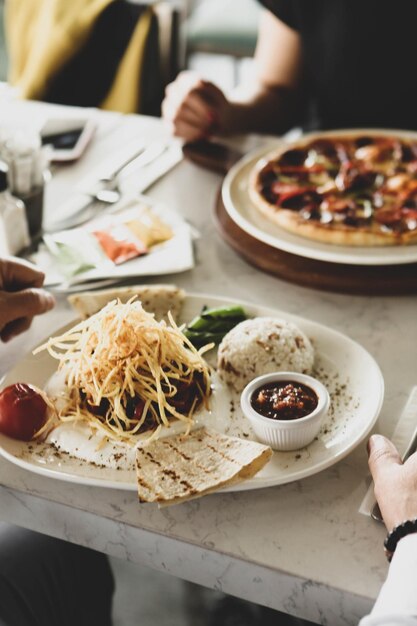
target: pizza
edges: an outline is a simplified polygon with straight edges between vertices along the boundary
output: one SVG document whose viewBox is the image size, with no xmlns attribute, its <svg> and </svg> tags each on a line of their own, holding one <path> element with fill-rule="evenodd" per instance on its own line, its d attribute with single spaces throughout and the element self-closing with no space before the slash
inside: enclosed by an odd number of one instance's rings
<svg viewBox="0 0 417 626">
<path fill-rule="evenodd" d="M 250 196 L 257 210 L 285 230 L 310 239 L 331 244 L 351 246 L 380 246 L 417 244 L 417 139 L 383 133 L 353 132 L 349 134 L 326 133 L 305 138 L 296 143 L 283 146 L 260 161 L 252 172 L 249 183 Z"/>
</svg>

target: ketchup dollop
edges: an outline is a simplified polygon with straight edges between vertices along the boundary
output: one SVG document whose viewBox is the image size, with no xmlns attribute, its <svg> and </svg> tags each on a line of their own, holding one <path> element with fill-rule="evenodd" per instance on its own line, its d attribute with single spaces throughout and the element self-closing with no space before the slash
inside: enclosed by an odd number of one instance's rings
<svg viewBox="0 0 417 626">
<path fill-rule="evenodd" d="M 253 392 L 250 402 L 255 411 L 265 417 L 275 420 L 292 420 L 301 418 L 306 416 L 313 412 L 318 405 L 318 398 L 315 392 L 308 386 L 297 382 L 287 381 L 277 381 L 260 386 Z"/>
<path fill-rule="evenodd" d="M 12 438 L 25 441 L 29 441 L 33 439 L 35 435 L 46 422 L 47 418 L 47 405 L 41 394 L 31 385 L 24 383 L 16 383 L 7 387 L 0 392 L 0 432 Z"/>
</svg>

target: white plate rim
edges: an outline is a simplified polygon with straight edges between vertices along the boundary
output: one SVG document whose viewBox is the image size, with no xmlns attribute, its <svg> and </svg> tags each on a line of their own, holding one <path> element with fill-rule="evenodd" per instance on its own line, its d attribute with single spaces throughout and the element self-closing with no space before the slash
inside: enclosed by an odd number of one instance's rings
<svg viewBox="0 0 417 626">
<path fill-rule="evenodd" d="M 301 325 L 306 324 L 311 327 L 319 329 L 336 340 L 349 343 L 354 349 L 363 355 L 374 369 L 377 381 L 377 387 L 374 391 L 376 401 L 372 415 L 353 439 L 338 452 L 312 467 L 307 467 L 298 471 L 294 471 L 289 480 L 287 475 L 279 476 L 262 477 L 258 475 L 247 481 L 219 490 L 223 492 L 233 492 L 251 490 L 271 487 L 289 483 L 314 475 L 332 466 L 344 458 L 363 441 L 371 431 L 377 420 L 384 400 L 384 380 L 380 367 L 370 353 L 360 344 L 346 335 L 325 325 L 285 311 L 232 298 L 197 292 L 187 292 L 186 298 L 206 303 L 212 306 L 231 304 L 240 304 L 248 311 L 249 315 L 255 315 L 280 317 Z M 82 476 L 32 463 L 14 455 L 4 448 L 3 442 L 9 439 L 0 433 L 0 455 L 12 463 L 30 472 L 66 482 L 86 486 L 101 487 L 126 491 L 137 491 L 136 482 L 115 481 L 106 478 Z M 0 389 L 9 384 L 8 379 L 13 376 L 13 372 L 32 354 L 28 352 L 13 369 L 0 379 Z M 60 328 L 53 332 L 59 333 Z M 67 323 L 63 328 L 69 327 Z M 43 339 L 38 345 L 43 344 Z"/>
<path fill-rule="evenodd" d="M 244 231 L 256 239 L 277 249 L 306 258 L 333 263 L 376 266 L 383 265 L 399 265 L 417 262 L 417 243 L 409 246 L 378 246 L 366 248 L 360 247 L 337 246 L 313 241 L 283 230 L 274 224 L 274 231 L 281 231 L 282 235 L 273 235 L 259 227 L 244 215 L 233 199 L 234 188 L 242 171 L 250 165 L 254 166 L 263 157 L 277 149 L 283 144 L 290 146 L 294 143 L 315 138 L 335 135 L 370 134 L 383 136 L 387 135 L 417 139 L 417 131 L 363 128 L 365 129 L 343 129 L 309 133 L 290 141 L 278 138 L 275 148 L 270 144 L 250 152 L 232 166 L 225 177 L 222 186 L 222 197 L 225 209 L 231 219 Z M 256 210 L 248 194 L 245 192 L 245 201 L 251 209 Z M 265 217 L 265 228 L 269 225 Z"/>
</svg>

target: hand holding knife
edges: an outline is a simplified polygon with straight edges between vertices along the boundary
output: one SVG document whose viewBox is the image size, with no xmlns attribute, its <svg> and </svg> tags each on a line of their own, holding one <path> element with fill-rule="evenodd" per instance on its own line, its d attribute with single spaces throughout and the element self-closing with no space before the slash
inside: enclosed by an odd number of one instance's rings
<svg viewBox="0 0 417 626">
<path fill-rule="evenodd" d="M 411 392 L 407 403 L 403 411 L 393 437 L 393 443 L 400 449 L 404 450 L 400 458 L 404 464 L 417 449 L 417 428 L 416 424 L 417 416 L 417 386 L 414 386 Z M 371 516 L 375 521 L 384 522 L 378 503 L 375 503 L 371 511 Z M 404 449 L 404 437 L 406 432 L 409 432 L 411 423 L 415 426 L 408 444 Z"/>
<path fill-rule="evenodd" d="M 401 458 L 404 464 L 408 458 L 417 450 L 417 427 L 414 432 L 411 440 L 405 452 Z M 371 516 L 374 520 L 379 522 L 383 522 L 383 518 L 377 501 L 371 511 Z"/>
</svg>

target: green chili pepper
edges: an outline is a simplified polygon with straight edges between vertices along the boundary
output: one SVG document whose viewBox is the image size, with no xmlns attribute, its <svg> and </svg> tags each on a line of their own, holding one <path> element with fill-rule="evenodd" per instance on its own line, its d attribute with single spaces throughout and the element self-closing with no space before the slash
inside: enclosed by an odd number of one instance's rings
<svg viewBox="0 0 417 626">
<path fill-rule="evenodd" d="M 239 323 L 247 318 L 245 311 L 240 305 L 235 305 L 226 307 L 212 308 L 204 307 L 200 315 L 194 318 L 186 327 L 184 333 L 187 338 L 198 348 L 212 342 L 216 344 L 220 343 L 224 336 Z"/>
</svg>

